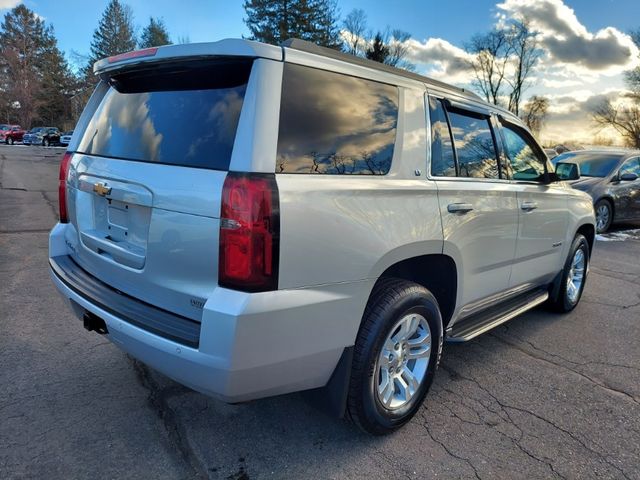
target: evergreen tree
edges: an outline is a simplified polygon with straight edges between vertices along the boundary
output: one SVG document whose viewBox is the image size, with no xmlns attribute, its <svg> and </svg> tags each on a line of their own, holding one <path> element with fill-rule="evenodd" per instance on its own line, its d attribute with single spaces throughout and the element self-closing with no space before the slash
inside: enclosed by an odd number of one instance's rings
<svg viewBox="0 0 640 480">
<path fill-rule="evenodd" d="M 100 59 L 134 50 L 136 47 L 136 42 L 134 34 L 133 19 L 131 8 L 127 5 L 122 3 L 118 0 L 110 0 L 104 12 L 97 28 L 94 32 L 91 44 L 89 62 L 87 66 L 87 76 L 92 79 L 93 73 L 93 64 Z"/>
<path fill-rule="evenodd" d="M 52 27 L 48 26 L 32 11 L 23 5 L 19 5 L 6 14 L 0 27 L 0 85 L 2 93 L 3 121 L 20 123 L 23 127 L 28 128 L 36 121 L 40 122 L 46 119 L 53 124 L 64 121 L 64 111 L 68 112 L 69 94 L 73 89 L 74 79 L 62 54 L 58 48 Z"/>
<path fill-rule="evenodd" d="M 256 40 L 277 45 L 290 38 L 298 38 L 331 48 L 340 48 L 341 43 L 337 21 L 338 14 L 335 0 L 245 0 L 244 5 L 247 16 L 245 21 L 251 33 L 250 38 Z"/>
<path fill-rule="evenodd" d="M 370 46 L 368 47 L 365 55 L 368 59 L 382 63 L 386 63 L 386 61 L 389 56 L 390 51 L 388 46 L 385 43 L 382 35 L 379 31 L 375 36 Z"/>
<path fill-rule="evenodd" d="M 157 19 L 150 17 L 149 24 L 143 29 L 139 43 L 139 48 L 147 48 L 171 44 L 171 42 L 167 28 L 162 19 Z"/>
<path fill-rule="evenodd" d="M 42 60 L 42 79 L 41 86 L 37 94 L 38 104 L 37 115 L 40 123 L 49 126 L 56 126 L 65 130 L 72 128 L 76 120 L 75 115 L 72 110 L 71 99 L 76 93 L 79 85 L 78 80 L 72 73 L 64 56 L 55 43 L 47 49 Z"/>
</svg>

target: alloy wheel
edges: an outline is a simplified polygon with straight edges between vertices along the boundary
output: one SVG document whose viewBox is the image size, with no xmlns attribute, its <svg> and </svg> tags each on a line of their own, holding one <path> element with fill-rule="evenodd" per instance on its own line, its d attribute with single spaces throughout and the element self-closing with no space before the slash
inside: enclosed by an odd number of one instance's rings
<svg viewBox="0 0 640 480">
<path fill-rule="evenodd" d="M 607 227 L 609 223 L 610 217 L 610 207 L 605 203 L 603 203 L 597 207 L 596 212 L 596 227 L 598 232 L 603 232 Z"/>
<path fill-rule="evenodd" d="M 568 276 L 567 277 L 567 290 L 566 288 L 568 299 L 573 303 L 577 303 L 584 280 L 586 261 L 585 253 L 582 248 L 578 248 L 574 254 Z"/>
<path fill-rule="evenodd" d="M 405 406 L 417 392 L 426 375 L 431 352 L 431 331 L 426 318 L 419 314 L 411 313 L 402 317 L 391 330 L 384 342 L 376 363 L 376 379 L 375 386 L 377 398 L 385 408 L 392 410 Z"/>
</svg>

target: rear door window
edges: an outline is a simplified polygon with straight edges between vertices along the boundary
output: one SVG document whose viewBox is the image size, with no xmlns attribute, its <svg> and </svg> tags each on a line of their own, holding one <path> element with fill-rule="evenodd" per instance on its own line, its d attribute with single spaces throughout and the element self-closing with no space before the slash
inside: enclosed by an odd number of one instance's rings
<svg viewBox="0 0 640 480">
<path fill-rule="evenodd" d="M 243 60 L 178 63 L 122 72 L 107 79 L 111 87 L 106 93 L 83 134 L 77 151 L 81 153 L 123 159 L 222 170 L 228 170 L 240 113 L 251 68 L 251 61 Z"/>
<path fill-rule="evenodd" d="M 397 87 L 369 80 L 293 64 L 286 63 L 284 69 L 277 155 L 276 173 L 359 175 L 385 175 L 390 169 L 395 143 L 399 96 Z"/>
</svg>

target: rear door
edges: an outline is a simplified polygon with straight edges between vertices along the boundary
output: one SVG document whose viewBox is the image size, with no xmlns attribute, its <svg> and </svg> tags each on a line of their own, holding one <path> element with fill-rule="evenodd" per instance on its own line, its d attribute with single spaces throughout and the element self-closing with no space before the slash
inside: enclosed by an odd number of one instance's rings
<svg viewBox="0 0 640 480">
<path fill-rule="evenodd" d="M 224 60 L 186 61 L 144 66 L 110 73 L 91 101 L 93 114 L 72 149 L 74 153 L 68 178 L 67 200 L 70 220 L 74 227 L 67 239 L 74 260 L 87 271 L 105 283 L 127 294 L 170 311 L 199 320 L 203 304 L 217 284 L 218 238 L 221 192 L 230 162 L 237 127 L 253 61 L 228 58 Z"/>
<path fill-rule="evenodd" d="M 470 312 L 474 310 L 473 304 L 480 304 L 480 300 L 507 289 L 516 246 L 518 214 L 516 196 L 508 180 L 502 178 L 496 147 L 495 136 L 489 113 L 481 110 L 476 106 L 454 105 L 433 97 L 429 99 L 432 139 L 431 176 L 437 183 L 444 238 L 444 253 L 455 259 L 460 271 L 458 304 L 467 307 L 462 310 Z"/>
<path fill-rule="evenodd" d="M 520 126 L 501 120 L 501 132 L 504 143 L 504 149 L 509 162 L 506 166 L 517 195 L 519 222 L 517 246 L 510 283 L 512 287 L 528 284 L 539 284 L 547 282 L 563 268 L 563 249 L 568 221 L 567 197 L 565 189 L 560 183 L 545 184 L 545 165 L 548 161 L 547 157 L 528 132 Z M 547 169 L 551 172 L 551 167 L 547 165 Z"/>
</svg>

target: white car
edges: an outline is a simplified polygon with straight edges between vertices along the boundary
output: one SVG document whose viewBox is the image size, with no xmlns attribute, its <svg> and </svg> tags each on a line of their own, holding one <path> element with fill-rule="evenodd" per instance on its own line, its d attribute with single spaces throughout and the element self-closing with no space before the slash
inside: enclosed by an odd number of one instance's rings
<svg viewBox="0 0 640 480">
<path fill-rule="evenodd" d="M 73 131 L 67 131 L 69 132 L 64 132 L 60 137 L 60 138 L 59 142 L 61 146 L 66 146 L 70 143 L 73 133 Z"/>
</svg>

